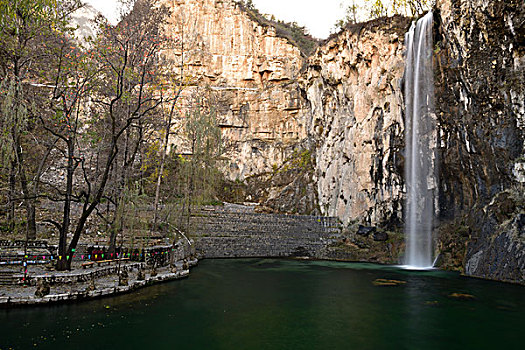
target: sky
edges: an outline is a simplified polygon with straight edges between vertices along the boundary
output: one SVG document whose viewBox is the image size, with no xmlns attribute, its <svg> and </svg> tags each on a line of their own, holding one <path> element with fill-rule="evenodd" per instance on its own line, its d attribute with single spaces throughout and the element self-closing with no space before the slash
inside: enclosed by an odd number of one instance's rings
<svg viewBox="0 0 525 350">
<path fill-rule="evenodd" d="M 336 21 L 344 17 L 344 11 L 341 5 L 345 1 L 341 0 L 253 0 L 254 5 L 262 14 L 273 14 L 278 19 L 290 22 L 294 21 L 308 29 L 311 35 L 318 38 L 323 39 L 328 36 Z"/>
<path fill-rule="evenodd" d="M 288 22 L 296 22 L 300 25 L 306 27 L 312 36 L 322 39 L 327 38 L 336 21 L 344 17 L 344 11 L 341 5 L 350 1 L 348 0 L 253 0 L 254 5 L 262 14 L 273 14 L 278 19 Z M 101 12 L 112 22 L 117 20 L 119 12 L 117 9 L 118 0 L 84 0 Z"/>
</svg>

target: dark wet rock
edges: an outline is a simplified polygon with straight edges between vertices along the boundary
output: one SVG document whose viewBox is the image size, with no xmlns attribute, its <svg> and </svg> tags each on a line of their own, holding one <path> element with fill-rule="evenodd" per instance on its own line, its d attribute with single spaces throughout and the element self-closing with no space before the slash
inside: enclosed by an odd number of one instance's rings
<svg viewBox="0 0 525 350">
<path fill-rule="evenodd" d="M 352 243 L 356 245 L 359 249 L 368 249 L 369 247 L 369 245 L 365 242 L 361 240 L 357 239 L 352 242 Z"/>
<path fill-rule="evenodd" d="M 470 294 L 464 293 L 460 293 L 454 292 L 456 293 L 450 293 L 448 297 L 453 299 L 462 300 L 475 300 L 476 298 L 475 296 Z"/>
<path fill-rule="evenodd" d="M 294 249 L 291 256 L 296 257 L 306 257 L 311 256 L 311 255 L 308 250 L 304 247 L 300 246 Z"/>
<path fill-rule="evenodd" d="M 516 205 L 515 201 L 511 197 L 510 192 L 503 192 L 496 195 L 492 201 L 492 205 L 489 205 L 488 210 L 493 213 L 494 216 L 498 223 L 502 223 L 512 217 L 516 209 Z"/>
<path fill-rule="evenodd" d="M 519 237 L 520 236 L 525 236 L 525 214 L 519 214 L 516 219 L 516 223 Z"/>
<path fill-rule="evenodd" d="M 387 232 L 383 231 L 378 231 L 373 233 L 373 237 L 374 241 L 379 241 L 383 242 L 388 240 L 389 237 Z"/>
<path fill-rule="evenodd" d="M 373 281 L 373 284 L 376 286 L 397 286 L 401 285 L 406 284 L 406 281 L 397 280 L 389 279 L 377 279 Z"/>
<path fill-rule="evenodd" d="M 523 169 L 525 149 L 525 53 L 523 47 L 525 28 L 525 8 L 522 0 L 492 1 L 448 0 L 438 0 L 436 5 L 434 38 L 435 46 L 435 73 L 436 113 L 440 127 L 440 159 L 439 198 L 440 228 L 439 247 L 442 254 L 441 267 L 462 270 L 465 274 L 485 278 L 521 283 L 525 283 L 525 246 L 522 217 L 524 210 L 523 176 L 519 169 Z"/>
<path fill-rule="evenodd" d="M 359 225 L 357 232 L 358 235 L 365 236 L 365 237 L 370 235 L 371 233 L 375 233 L 377 229 L 375 228 L 377 227 L 371 227 L 367 226 Z"/>
</svg>

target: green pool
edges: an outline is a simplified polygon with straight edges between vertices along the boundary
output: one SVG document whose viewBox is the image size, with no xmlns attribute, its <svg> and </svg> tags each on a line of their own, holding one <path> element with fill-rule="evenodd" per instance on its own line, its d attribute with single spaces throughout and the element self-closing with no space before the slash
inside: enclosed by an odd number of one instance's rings
<svg viewBox="0 0 525 350">
<path fill-rule="evenodd" d="M 237 260 L 203 260 L 192 270 L 189 278 L 143 289 L 133 294 L 75 304 L 20 309 L 0 310 L 0 349 L 277 349 L 521 349 L 524 343 L 523 331 L 525 323 L 525 287 L 461 277 L 456 274 L 439 271 L 417 272 L 370 264 L 264 259 L 241 259 Z M 373 282 L 380 278 L 407 282 L 396 286 L 376 286 Z M 476 299 L 458 299 L 449 297 L 453 293 L 472 294 Z"/>
</svg>

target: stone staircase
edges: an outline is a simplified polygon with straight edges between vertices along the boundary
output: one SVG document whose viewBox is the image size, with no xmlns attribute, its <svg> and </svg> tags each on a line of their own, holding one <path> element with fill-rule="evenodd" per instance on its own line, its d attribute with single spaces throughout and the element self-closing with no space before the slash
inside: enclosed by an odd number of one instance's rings
<svg viewBox="0 0 525 350">
<path fill-rule="evenodd" d="M 14 274 L 12 271 L 0 271 L 0 285 L 13 285 L 17 284 L 18 280 L 18 279 Z"/>
<path fill-rule="evenodd" d="M 195 240 L 196 250 L 201 257 L 208 258 L 241 257 L 307 257 L 318 258 L 322 257 L 326 247 L 340 231 L 338 220 L 335 218 L 315 216 L 267 214 L 237 211 L 233 212 L 225 209 L 218 208 L 214 210 L 202 210 L 194 213 L 191 219 L 192 226 L 191 233 Z"/>
</svg>

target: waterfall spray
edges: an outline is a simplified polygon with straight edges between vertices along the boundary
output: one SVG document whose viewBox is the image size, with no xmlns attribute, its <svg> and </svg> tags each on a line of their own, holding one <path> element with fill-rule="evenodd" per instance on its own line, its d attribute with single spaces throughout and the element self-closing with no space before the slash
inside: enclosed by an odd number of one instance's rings
<svg viewBox="0 0 525 350">
<path fill-rule="evenodd" d="M 436 117 L 434 111 L 434 84 L 432 59 L 433 49 L 432 34 L 433 14 L 430 12 L 418 21 L 413 23 L 405 39 L 407 47 L 405 70 L 405 133 L 406 139 L 405 174 L 407 193 L 406 205 L 405 230 L 407 242 L 406 259 L 405 264 L 413 268 L 431 268 L 433 263 L 432 233 L 434 213 L 434 206 L 437 188 L 436 169 L 436 142 L 437 138 L 436 127 Z"/>
</svg>

